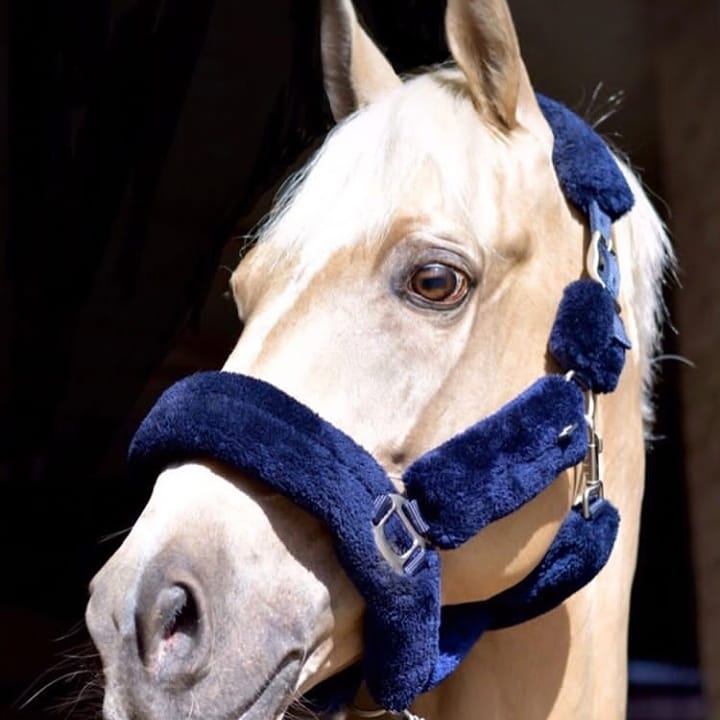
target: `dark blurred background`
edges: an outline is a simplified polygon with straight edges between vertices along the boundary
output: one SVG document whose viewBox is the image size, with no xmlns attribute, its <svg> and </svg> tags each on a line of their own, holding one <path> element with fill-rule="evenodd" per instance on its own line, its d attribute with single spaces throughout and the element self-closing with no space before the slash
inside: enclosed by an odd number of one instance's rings
<svg viewBox="0 0 720 720">
<path fill-rule="evenodd" d="M 317 3 L 310 0 L 64 0 L 12 0 L 0 19 L 0 119 L 8 128 L 0 137 L 0 213 L 4 221 L 0 252 L 0 592 L 0 718 L 68 717 L 98 717 L 94 686 L 81 622 L 89 579 L 117 545 L 146 500 L 147 489 L 131 488 L 124 478 L 123 455 L 133 429 L 160 391 L 183 374 L 220 365 L 240 330 L 226 287 L 247 233 L 267 209 L 277 184 L 305 159 L 331 125 L 320 74 Z M 720 6 L 713 0 L 552 0 L 511 0 L 526 62 L 535 86 L 596 122 L 613 109 L 599 128 L 641 172 L 675 238 L 685 290 L 667 294 L 678 336 L 669 327 L 664 353 L 685 355 L 698 365 L 695 371 L 672 359 L 660 361 L 659 420 L 650 453 L 639 566 L 633 595 L 630 718 L 720 718 L 720 490 L 714 474 L 720 464 L 718 407 L 720 331 L 717 228 L 720 217 L 720 51 Z M 367 26 L 400 72 L 446 59 L 442 0 L 356 0 Z"/>
</svg>

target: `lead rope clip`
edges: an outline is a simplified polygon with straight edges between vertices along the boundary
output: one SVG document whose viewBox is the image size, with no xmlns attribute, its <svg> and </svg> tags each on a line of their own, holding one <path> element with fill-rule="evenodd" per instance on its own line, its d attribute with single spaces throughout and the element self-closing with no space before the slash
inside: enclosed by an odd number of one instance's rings
<svg viewBox="0 0 720 720">
<path fill-rule="evenodd" d="M 582 469 L 582 478 L 581 497 L 583 517 L 587 520 L 592 519 L 595 511 L 604 499 L 604 490 L 600 467 L 600 454 L 603 449 L 602 439 L 597 431 L 596 418 L 596 397 L 594 391 L 588 390 L 586 394 L 587 402 L 587 408 L 585 417 L 588 435 L 588 453 Z"/>
</svg>

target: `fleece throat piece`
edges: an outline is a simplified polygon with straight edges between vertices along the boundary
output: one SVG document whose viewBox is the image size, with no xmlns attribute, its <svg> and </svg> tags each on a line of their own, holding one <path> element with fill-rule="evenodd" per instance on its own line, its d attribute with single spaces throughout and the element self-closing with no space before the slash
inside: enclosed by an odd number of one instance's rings
<svg viewBox="0 0 720 720">
<path fill-rule="evenodd" d="M 271 486 L 322 521 L 332 534 L 338 559 L 366 602 L 363 664 L 322 687 L 314 697 L 319 709 L 348 701 L 362 679 L 379 705 L 400 712 L 420 694 L 436 686 L 453 671 L 484 631 L 521 623 L 552 609 L 589 582 L 607 562 L 618 530 L 619 514 L 606 499 L 595 500 L 589 520 L 575 507 L 569 512 L 544 559 L 522 582 L 486 601 L 441 607 L 439 550 L 459 547 L 491 523 L 513 513 L 542 492 L 563 471 L 580 463 L 589 454 L 584 391 L 611 392 L 617 385 L 628 343 L 617 307 L 619 279 L 615 257 L 609 250 L 612 223 L 632 207 L 633 195 L 605 144 L 583 121 L 561 105 L 539 95 L 540 105 L 555 134 L 554 165 L 565 196 L 587 219 L 598 255 L 597 278 L 573 282 L 565 291 L 549 338 L 549 350 L 568 376 L 548 375 L 538 380 L 506 406 L 416 460 L 404 473 L 405 496 L 401 497 L 378 462 L 348 436 L 275 386 L 227 371 L 198 373 L 167 389 L 144 420 L 132 441 L 128 466 L 133 477 L 150 484 L 167 465 L 206 458 L 217 460 Z"/>
</svg>

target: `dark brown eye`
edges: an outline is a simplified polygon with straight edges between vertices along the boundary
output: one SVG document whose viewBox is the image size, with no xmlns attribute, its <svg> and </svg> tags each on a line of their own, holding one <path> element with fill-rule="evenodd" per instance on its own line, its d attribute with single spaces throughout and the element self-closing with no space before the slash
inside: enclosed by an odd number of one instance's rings
<svg viewBox="0 0 720 720">
<path fill-rule="evenodd" d="M 463 300 L 469 290 L 469 281 L 467 276 L 462 272 L 451 266 L 440 263 L 430 263 L 416 270 L 409 282 L 409 289 L 412 294 L 430 303 L 446 307 L 455 306 Z"/>
</svg>

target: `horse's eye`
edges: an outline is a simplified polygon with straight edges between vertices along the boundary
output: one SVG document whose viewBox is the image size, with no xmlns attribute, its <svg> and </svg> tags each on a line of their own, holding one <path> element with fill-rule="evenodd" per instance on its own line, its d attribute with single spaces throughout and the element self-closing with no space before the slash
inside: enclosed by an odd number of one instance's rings
<svg viewBox="0 0 720 720">
<path fill-rule="evenodd" d="M 465 297 L 469 288 L 469 280 L 466 274 L 451 266 L 440 263 L 431 263 L 421 267 L 415 271 L 409 281 L 409 291 L 418 298 L 435 305 L 447 308 L 457 306 Z"/>
</svg>

